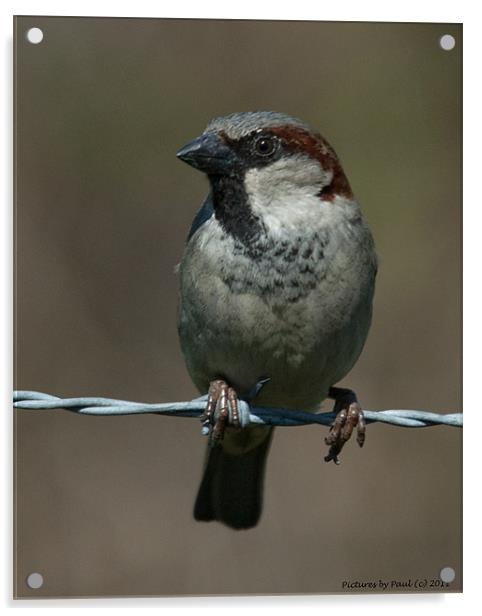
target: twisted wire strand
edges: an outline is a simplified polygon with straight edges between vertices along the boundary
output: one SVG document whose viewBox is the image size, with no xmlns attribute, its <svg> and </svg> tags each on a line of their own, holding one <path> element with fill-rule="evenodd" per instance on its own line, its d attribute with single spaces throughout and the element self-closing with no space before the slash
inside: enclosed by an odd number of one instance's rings
<svg viewBox="0 0 482 616">
<path fill-rule="evenodd" d="M 155 414 L 179 417 L 199 417 L 205 408 L 207 395 L 185 402 L 152 404 L 97 397 L 80 397 L 63 399 L 46 393 L 22 390 L 13 392 L 13 400 L 15 408 L 34 410 L 43 410 L 62 409 L 86 415 L 109 416 L 140 414 Z M 295 426 L 317 424 L 328 426 L 334 421 L 335 414 L 331 412 L 316 413 L 280 408 L 251 407 L 246 401 L 239 400 L 239 413 L 242 426 L 257 424 L 276 426 Z M 402 427 L 428 427 L 436 425 L 445 425 L 455 427 L 463 427 L 462 413 L 442 414 L 416 410 L 387 410 L 377 411 L 363 410 L 367 423 L 379 422 Z"/>
</svg>

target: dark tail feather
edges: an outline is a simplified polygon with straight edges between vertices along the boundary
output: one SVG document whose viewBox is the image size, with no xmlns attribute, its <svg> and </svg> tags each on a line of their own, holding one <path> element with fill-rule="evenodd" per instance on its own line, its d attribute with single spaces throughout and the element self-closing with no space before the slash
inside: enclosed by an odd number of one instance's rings
<svg viewBox="0 0 482 616">
<path fill-rule="evenodd" d="M 261 442 L 245 453 L 235 454 L 225 451 L 229 448 L 224 441 L 220 444 L 209 448 L 206 465 L 194 508 L 194 516 L 196 520 L 203 521 L 217 520 L 235 529 L 247 529 L 256 525 L 261 515 L 264 477 L 267 456 L 273 432 L 272 428 L 262 428 L 266 435 Z M 229 439 L 230 435 L 226 434 L 225 440 Z"/>
</svg>

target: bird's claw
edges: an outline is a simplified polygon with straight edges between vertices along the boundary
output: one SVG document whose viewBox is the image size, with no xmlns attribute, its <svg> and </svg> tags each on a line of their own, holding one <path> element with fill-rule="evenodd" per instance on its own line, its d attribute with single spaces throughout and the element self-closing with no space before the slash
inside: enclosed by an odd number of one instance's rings
<svg viewBox="0 0 482 616">
<path fill-rule="evenodd" d="M 223 439 L 226 427 L 228 424 L 234 427 L 240 427 L 238 397 L 235 390 L 231 387 L 223 379 L 216 379 L 210 383 L 206 408 L 200 417 L 203 434 L 209 434 L 211 444 L 215 444 Z"/>
<path fill-rule="evenodd" d="M 355 427 L 357 431 L 357 444 L 362 447 L 365 440 L 365 421 L 363 411 L 357 401 L 349 403 L 345 403 L 335 404 L 335 413 L 338 406 L 342 407 L 337 413 L 336 417 L 330 428 L 329 434 L 325 439 L 325 443 L 330 446 L 329 452 L 324 459 L 327 462 L 332 461 L 336 464 L 340 463 L 338 456 L 344 445 L 350 438 Z"/>
</svg>

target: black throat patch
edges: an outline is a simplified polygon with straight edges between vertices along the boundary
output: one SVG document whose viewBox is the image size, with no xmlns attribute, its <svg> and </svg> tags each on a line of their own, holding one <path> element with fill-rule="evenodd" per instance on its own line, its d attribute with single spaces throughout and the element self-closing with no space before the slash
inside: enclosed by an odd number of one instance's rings
<svg viewBox="0 0 482 616">
<path fill-rule="evenodd" d="M 259 237 L 266 232 L 263 222 L 253 212 L 249 204 L 249 200 L 244 185 L 243 177 L 237 175 L 217 175 L 209 177 L 212 188 L 213 203 L 215 216 L 225 231 L 244 244 L 250 253 L 250 248 L 254 248 Z"/>
</svg>

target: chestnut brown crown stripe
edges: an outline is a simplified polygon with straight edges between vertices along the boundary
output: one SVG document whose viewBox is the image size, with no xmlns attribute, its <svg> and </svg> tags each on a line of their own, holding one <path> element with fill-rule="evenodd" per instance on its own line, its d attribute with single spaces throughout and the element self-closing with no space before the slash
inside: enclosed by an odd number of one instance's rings
<svg viewBox="0 0 482 616">
<path fill-rule="evenodd" d="M 298 152 L 307 154 L 318 161 L 324 170 L 328 171 L 332 171 L 333 175 L 331 183 L 320 191 L 320 198 L 325 201 L 332 201 L 337 195 L 348 198 L 353 198 L 353 193 L 336 154 L 333 148 L 319 133 L 312 133 L 297 127 L 286 126 L 282 127 L 273 127 L 268 129 L 269 132 L 281 139 L 286 149 L 293 152 Z"/>
</svg>

